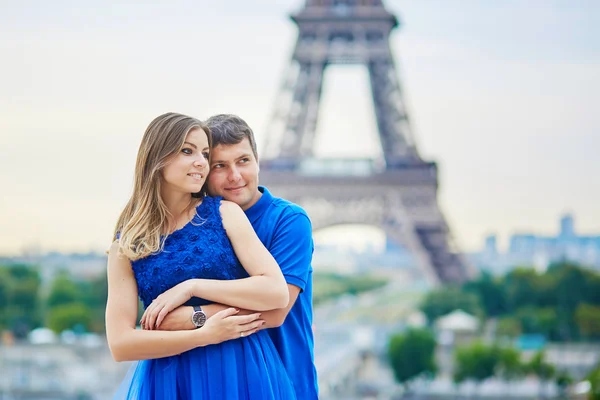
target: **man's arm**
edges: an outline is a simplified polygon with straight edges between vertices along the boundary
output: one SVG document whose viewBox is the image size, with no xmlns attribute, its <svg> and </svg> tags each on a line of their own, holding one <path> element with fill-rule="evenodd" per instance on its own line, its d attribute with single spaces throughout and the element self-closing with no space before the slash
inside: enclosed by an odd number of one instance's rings
<svg viewBox="0 0 600 400">
<path fill-rule="evenodd" d="M 195 325 L 192 322 L 191 318 L 194 311 L 192 306 L 181 306 L 174 310 L 166 316 L 159 328 L 161 330 L 171 330 L 169 331 L 195 329 Z M 265 322 L 261 329 L 278 327 L 282 325 L 289 312 L 295 303 L 300 290 L 297 286 L 288 284 L 289 294 L 289 302 L 287 307 L 268 311 L 261 311 L 261 315 L 260 320 L 264 320 Z M 230 307 L 226 305 L 213 303 L 202 307 L 208 318 L 212 317 L 215 314 Z M 253 314 L 257 311 L 241 309 L 237 315 L 248 315 Z"/>
</svg>

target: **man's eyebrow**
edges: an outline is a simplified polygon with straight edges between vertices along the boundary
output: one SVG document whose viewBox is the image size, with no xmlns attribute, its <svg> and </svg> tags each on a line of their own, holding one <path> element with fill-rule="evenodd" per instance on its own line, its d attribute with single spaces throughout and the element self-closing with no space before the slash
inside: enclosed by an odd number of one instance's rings
<svg viewBox="0 0 600 400">
<path fill-rule="evenodd" d="M 243 158 L 247 158 L 250 157 L 250 153 L 245 153 L 235 158 L 234 160 L 238 160 Z M 212 161 L 213 165 L 215 163 L 226 163 L 226 160 L 221 160 L 213 159 Z"/>
<path fill-rule="evenodd" d="M 194 144 L 186 141 L 186 142 L 183 143 L 186 144 L 187 144 L 195 148 L 196 150 L 197 148 L 198 147 Z"/>
</svg>

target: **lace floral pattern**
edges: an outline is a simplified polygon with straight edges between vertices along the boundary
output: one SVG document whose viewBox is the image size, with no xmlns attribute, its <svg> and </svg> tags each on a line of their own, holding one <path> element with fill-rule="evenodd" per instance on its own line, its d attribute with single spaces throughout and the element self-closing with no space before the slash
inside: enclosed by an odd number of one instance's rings
<svg viewBox="0 0 600 400">
<path fill-rule="evenodd" d="M 168 236 L 164 244 L 164 250 L 159 253 L 132 262 L 132 267 L 138 287 L 139 296 L 145 308 L 161 293 L 186 280 L 196 278 L 226 280 L 238 279 L 248 276 L 236 256 L 223 226 L 219 208 L 222 197 L 205 197 L 202 202 L 197 208 L 197 214 L 188 224 Z M 207 300 L 194 298 L 189 304 L 208 304 Z"/>
</svg>

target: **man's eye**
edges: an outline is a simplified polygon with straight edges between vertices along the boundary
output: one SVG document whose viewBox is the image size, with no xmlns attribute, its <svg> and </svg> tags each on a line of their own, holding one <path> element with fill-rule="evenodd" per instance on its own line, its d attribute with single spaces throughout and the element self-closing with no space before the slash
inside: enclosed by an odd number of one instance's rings
<svg viewBox="0 0 600 400">
<path fill-rule="evenodd" d="M 211 167 L 214 168 L 219 168 L 223 167 L 223 164 L 215 164 Z"/>
<path fill-rule="evenodd" d="M 244 158 L 239 161 L 246 163 L 247 162 L 249 162 L 249 158 Z"/>
</svg>

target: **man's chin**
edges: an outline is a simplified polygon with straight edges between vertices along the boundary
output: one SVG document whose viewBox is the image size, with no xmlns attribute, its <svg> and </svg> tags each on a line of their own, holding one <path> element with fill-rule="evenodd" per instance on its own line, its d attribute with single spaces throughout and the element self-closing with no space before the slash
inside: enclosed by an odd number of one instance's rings
<svg viewBox="0 0 600 400">
<path fill-rule="evenodd" d="M 224 198 L 222 199 L 236 203 L 238 203 L 239 202 L 235 200 L 239 200 L 236 196 L 229 193 L 217 193 L 213 195 L 212 194 L 210 195 L 214 197 L 216 196 L 220 196 Z"/>
</svg>

